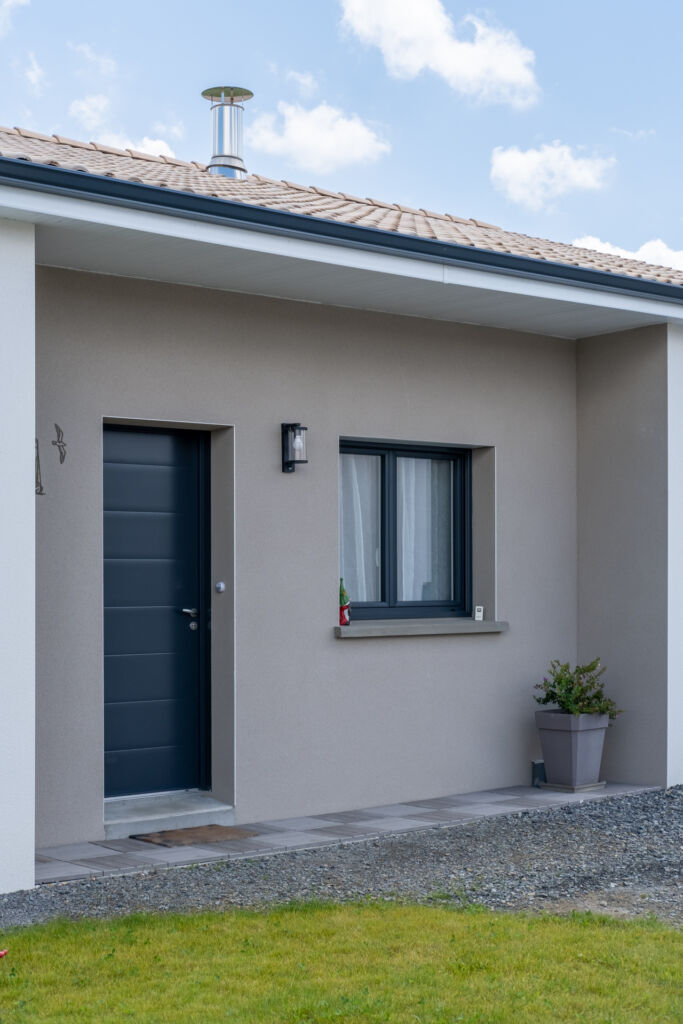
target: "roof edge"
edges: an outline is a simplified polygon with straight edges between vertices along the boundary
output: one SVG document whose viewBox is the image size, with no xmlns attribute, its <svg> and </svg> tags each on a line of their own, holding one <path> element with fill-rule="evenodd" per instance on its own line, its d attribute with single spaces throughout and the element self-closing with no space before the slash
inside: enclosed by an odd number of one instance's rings
<svg viewBox="0 0 683 1024">
<path fill-rule="evenodd" d="M 626 292 L 649 298 L 683 304 L 683 286 L 501 252 L 316 217 L 156 186 L 11 158 L 0 157 L 0 183 L 20 188 L 192 219 L 314 240 L 518 277 L 565 283 L 573 286 L 620 293 Z"/>
</svg>

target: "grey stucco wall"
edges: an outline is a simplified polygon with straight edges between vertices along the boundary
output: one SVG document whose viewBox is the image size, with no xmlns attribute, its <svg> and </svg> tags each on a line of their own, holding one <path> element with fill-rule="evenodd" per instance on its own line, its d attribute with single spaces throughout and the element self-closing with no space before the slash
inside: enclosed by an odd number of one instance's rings
<svg viewBox="0 0 683 1024">
<path fill-rule="evenodd" d="M 578 344 L 579 658 L 586 661 L 599 655 L 608 669 L 607 686 L 625 712 L 607 735 L 603 772 L 609 778 L 660 785 L 666 782 L 667 730 L 667 327 L 654 327 L 583 340 Z"/>
<path fill-rule="evenodd" d="M 530 757 L 537 756 L 531 689 L 551 657 L 575 659 L 577 627 L 576 532 L 576 346 L 554 339 L 40 268 L 37 282 L 38 434 L 48 439 L 59 421 L 70 447 L 64 467 L 52 459 L 44 471 L 46 494 L 38 506 L 38 842 L 45 845 L 102 835 L 102 500 L 101 437 L 103 417 L 234 425 L 236 556 L 235 572 L 236 804 L 238 821 L 326 811 L 527 782 Z M 340 435 L 496 446 L 497 616 L 511 623 L 505 635 L 388 638 L 340 642 L 332 637 L 337 615 L 338 561 L 337 451 Z M 279 423 L 293 419 L 309 426 L 309 464 L 290 476 L 280 471 Z M 232 744 L 230 700 L 221 699 L 213 734 L 227 764 Z M 215 563 L 216 578 L 230 578 L 231 509 L 226 508 L 224 561 Z M 224 698 L 232 666 L 215 667 L 214 689 Z"/>
</svg>

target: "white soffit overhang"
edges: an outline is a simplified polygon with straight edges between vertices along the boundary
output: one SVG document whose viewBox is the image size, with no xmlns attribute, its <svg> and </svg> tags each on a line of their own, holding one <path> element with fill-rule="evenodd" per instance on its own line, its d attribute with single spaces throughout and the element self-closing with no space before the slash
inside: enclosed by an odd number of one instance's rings
<svg viewBox="0 0 683 1024">
<path fill-rule="evenodd" d="M 41 265 L 374 311 L 496 327 L 570 339 L 665 322 L 683 322 L 683 306 L 661 299 L 463 266 L 255 229 L 202 221 L 179 216 L 0 185 L 0 217 L 33 221 L 36 225 L 36 262 Z"/>
</svg>

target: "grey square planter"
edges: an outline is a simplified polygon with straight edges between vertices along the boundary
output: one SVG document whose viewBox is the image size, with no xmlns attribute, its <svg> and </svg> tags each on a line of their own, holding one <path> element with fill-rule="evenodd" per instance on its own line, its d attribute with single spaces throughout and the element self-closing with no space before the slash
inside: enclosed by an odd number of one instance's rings
<svg viewBox="0 0 683 1024">
<path fill-rule="evenodd" d="M 599 780 L 604 738 L 609 722 L 609 715 L 587 714 L 574 715 L 557 711 L 538 710 L 535 714 L 545 764 L 546 784 L 573 791 L 601 785 Z"/>
</svg>

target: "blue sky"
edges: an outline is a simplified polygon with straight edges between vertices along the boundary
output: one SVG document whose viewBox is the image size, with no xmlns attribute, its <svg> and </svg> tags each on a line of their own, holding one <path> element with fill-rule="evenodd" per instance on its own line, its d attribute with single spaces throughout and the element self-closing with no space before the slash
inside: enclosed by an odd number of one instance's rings
<svg viewBox="0 0 683 1024">
<path fill-rule="evenodd" d="M 668 0 L 575 0 L 569 5 L 540 0 L 495 0 L 486 8 L 458 0 L 258 0 L 191 5 L 182 0 L 121 0 L 109 5 L 60 0 L 0 0 L 0 123 L 202 160 L 210 158 L 211 134 L 208 104 L 199 97 L 204 87 L 227 84 L 246 86 L 256 94 L 245 108 L 247 168 L 264 175 L 481 219 L 516 231 L 564 241 L 588 238 L 683 268 L 683 215 L 679 198 L 682 149 L 680 64 L 683 6 Z"/>
</svg>

